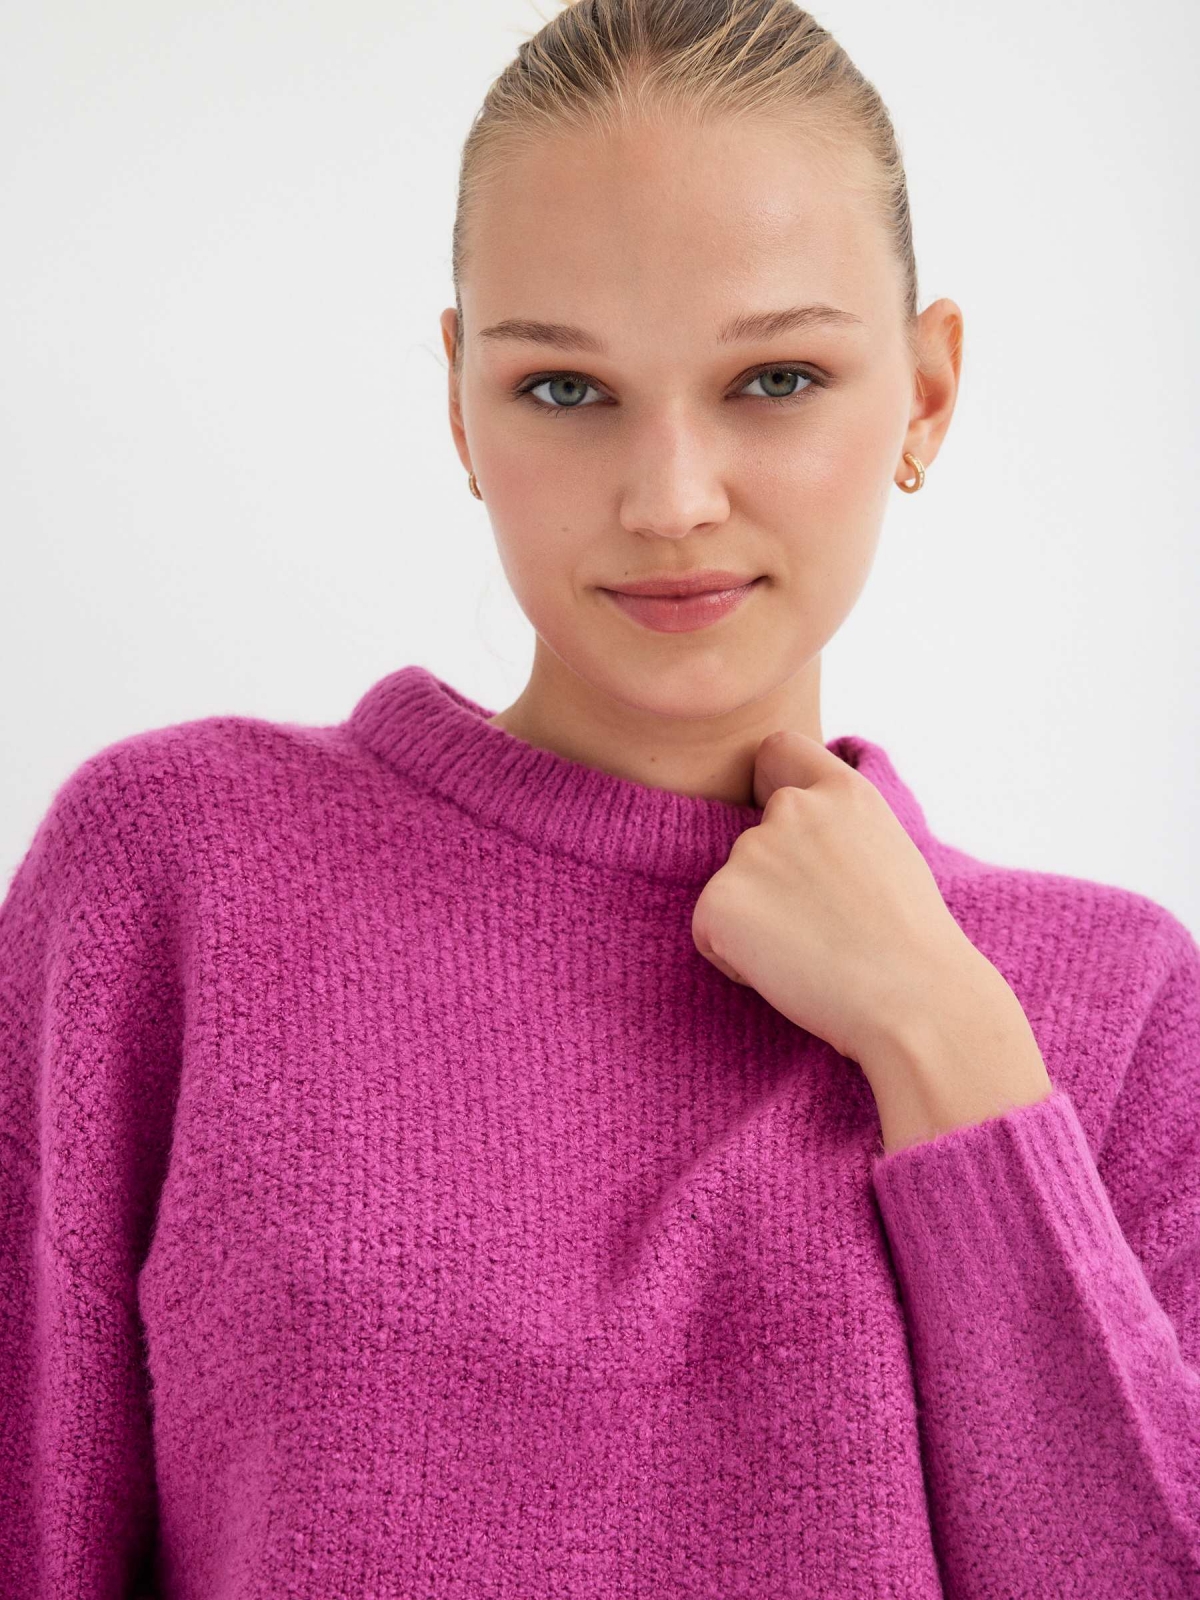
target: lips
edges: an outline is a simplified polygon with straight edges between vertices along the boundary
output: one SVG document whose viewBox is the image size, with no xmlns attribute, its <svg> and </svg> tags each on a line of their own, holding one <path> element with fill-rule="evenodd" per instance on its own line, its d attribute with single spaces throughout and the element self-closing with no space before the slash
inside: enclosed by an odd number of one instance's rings
<svg viewBox="0 0 1200 1600">
<path fill-rule="evenodd" d="M 707 627 L 738 608 L 761 585 L 762 579 L 756 579 L 725 590 L 705 590 L 684 597 L 664 595 L 636 595 L 619 591 L 605 590 L 611 603 L 636 622 L 655 631 L 665 633 L 681 633 Z"/>
<path fill-rule="evenodd" d="M 691 597 L 698 594 L 723 592 L 743 588 L 755 580 L 757 575 L 717 569 L 707 569 L 691 574 L 665 574 L 650 578 L 608 586 L 609 592 L 632 595 L 673 598 Z"/>
</svg>

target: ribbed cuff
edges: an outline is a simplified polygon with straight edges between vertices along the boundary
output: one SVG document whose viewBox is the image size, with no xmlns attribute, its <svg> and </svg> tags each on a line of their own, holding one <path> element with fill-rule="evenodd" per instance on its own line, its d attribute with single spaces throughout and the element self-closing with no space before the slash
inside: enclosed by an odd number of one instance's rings
<svg viewBox="0 0 1200 1600">
<path fill-rule="evenodd" d="M 1111 1278 L 1114 1261 L 1121 1261 L 1148 1292 L 1140 1266 L 1122 1232 L 1070 1097 L 1060 1088 L 1044 1100 L 876 1158 L 872 1172 L 874 1188 L 907 1305 L 945 1314 L 957 1306 L 994 1312 L 999 1290 L 1016 1304 L 1029 1298 L 1033 1313 L 1049 1309 L 1040 1301 L 1038 1263 L 1052 1258 L 1051 1275 L 1061 1281 L 1063 1263 L 1081 1290 L 1092 1272 Z"/>
</svg>

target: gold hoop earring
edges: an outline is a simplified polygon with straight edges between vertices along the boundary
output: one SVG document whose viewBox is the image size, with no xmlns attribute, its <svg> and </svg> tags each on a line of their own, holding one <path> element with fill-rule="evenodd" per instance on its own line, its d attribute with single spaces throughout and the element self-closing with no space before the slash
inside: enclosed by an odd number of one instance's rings
<svg viewBox="0 0 1200 1600">
<path fill-rule="evenodd" d="M 469 475 L 468 480 L 469 487 L 473 495 L 479 499 L 483 498 L 479 490 L 474 471 L 472 470 Z"/>
<path fill-rule="evenodd" d="M 915 481 L 900 481 L 897 486 L 906 493 L 915 493 L 923 487 L 925 480 L 925 469 L 920 460 L 910 453 L 906 452 L 902 459 L 911 466 L 916 475 Z"/>
</svg>

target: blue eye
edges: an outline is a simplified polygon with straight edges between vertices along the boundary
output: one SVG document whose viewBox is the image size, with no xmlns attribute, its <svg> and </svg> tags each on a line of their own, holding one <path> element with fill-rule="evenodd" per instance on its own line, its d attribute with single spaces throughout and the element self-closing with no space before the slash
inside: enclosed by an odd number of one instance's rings
<svg viewBox="0 0 1200 1600">
<path fill-rule="evenodd" d="M 583 392 L 594 387 L 578 374 L 560 373 L 539 379 L 535 379 L 525 387 L 517 391 L 521 396 L 528 395 L 532 398 L 535 389 L 557 384 L 565 384 Z M 575 403 L 564 405 L 556 405 L 551 402 L 538 400 L 534 403 L 544 410 L 557 414 L 565 410 L 586 409 L 581 404 Z"/>
<path fill-rule="evenodd" d="M 599 389 L 581 374 L 566 371 L 535 376 L 513 391 L 518 398 L 529 398 L 536 408 L 552 416 L 559 416 L 568 411 L 592 408 L 580 402 L 558 405 L 536 398 L 535 391 L 540 388 L 563 383 L 581 395 L 590 389 Z M 794 366 L 774 364 L 762 367 L 743 381 L 743 387 L 764 378 L 772 381 L 795 378 L 804 380 L 804 386 L 784 395 L 765 394 L 751 397 L 764 399 L 771 404 L 795 404 L 806 396 L 811 387 L 825 387 L 827 380 Z"/>
<path fill-rule="evenodd" d="M 794 377 L 806 379 L 806 388 L 797 389 L 786 395 L 774 395 L 768 394 L 762 397 L 774 403 L 785 403 L 796 399 L 807 392 L 807 387 L 817 381 L 811 375 L 791 367 L 774 366 L 762 369 L 747 382 L 756 382 L 765 378 L 769 379 L 773 382 L 781 377 L 785 379 Z"/>
</svg>

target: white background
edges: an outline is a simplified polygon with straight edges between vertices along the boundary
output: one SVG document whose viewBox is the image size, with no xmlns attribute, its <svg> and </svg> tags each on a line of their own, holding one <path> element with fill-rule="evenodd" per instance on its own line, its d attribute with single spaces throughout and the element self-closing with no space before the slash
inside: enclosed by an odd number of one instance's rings
<svg viewBox="0 0 1200 1600">
<path fill-rule="evenodd" d="M 320 3 L 12 0 L 0 10 L 0 670 L 3 674 L 0 868 L 7 883 L 55 789 L 86 756 L 130 733 L 218 712 L 333 723 L 385 672 L 419 661 L 494 711 L 524 686 L 534 643 L 496 557 L 485 506 L 471 497 L 450 437 L 438 313 L 452 302 L 450 239 L 460 146 L 489 82 L 556 7 L 527 0 L 326 0 Z M 939 836 L 988 860 L 1116 883 L 1151 896 L 1200 931 L 1199 554 L 1200 316 L 1197 312 L 1200 8 L 1186 0 L 1130 11 L 1113 0 L 1051 0 L 1034 11 L 927 0 L 843 0 L 815 10 L 886 99 L 907 159 L 922 305 L 949 294 L 965 312 L 964 375 L 951 431 L 920 495 L 894 494 L 874 572 L 853 614 L 823 656 L 823 733 L 859 733 L 884 745 Z"/>
</svg>

